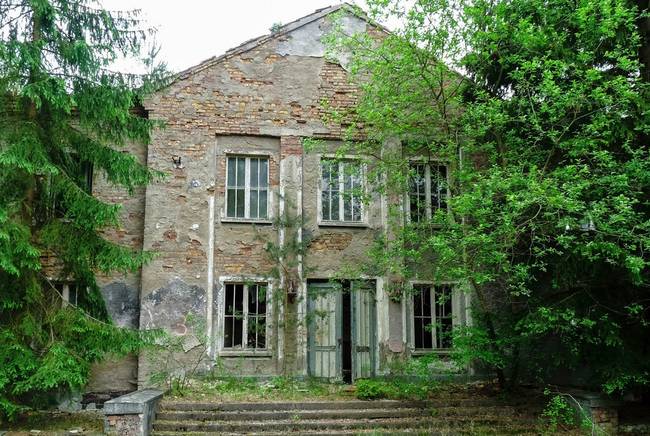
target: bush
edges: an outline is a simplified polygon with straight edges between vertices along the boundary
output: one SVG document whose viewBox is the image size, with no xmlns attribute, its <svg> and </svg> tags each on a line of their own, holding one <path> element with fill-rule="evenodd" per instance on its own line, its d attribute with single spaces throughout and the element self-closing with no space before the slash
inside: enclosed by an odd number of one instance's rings
<svg viewBox="0 0 650 436">
<path fill-rule="evenodd" d="M 395 397 L 396 392 L 393 387 L 383 380 L 367 379 L 363 379 L 356 382 L 356 397 L 363 400 L 371 400 Z"/>
<path fill-rule="evenodd" d="M 386 380 L 372 379 L 364 379 L 356 381 L 356 397 L 363 400 L 386 399 L 398 399 L 421 400 L 427 399 L 437 386 L 429 383 L 424 380 L 409 381 L 395 378 Z"/>
</svg>

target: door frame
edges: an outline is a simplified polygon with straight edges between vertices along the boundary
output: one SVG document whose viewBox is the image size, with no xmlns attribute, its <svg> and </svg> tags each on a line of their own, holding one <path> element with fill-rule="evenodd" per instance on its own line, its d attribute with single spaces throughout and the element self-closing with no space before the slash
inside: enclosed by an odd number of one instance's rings
<svg viewBox="0 0 650 436">
<path fill-rule="evenodd" d="M 376 377 L 377 341 L 377 280 L 373 279 L 367 280 L 349 280 L 346 285 L 343 281 L 339 282 L 340 289 L 336 289 L 336 285 L 329 281 L 307 280 L 307 374 L 314 377 L 316 365 L 316 351 L 322 351 L 335 351 L 335 369 L 336 375 L 327 379 L 332 380 L 343 380 L 342 355 L 342 347 L 341 340 L 343 335 L 342 328 L 343 324 L 342 315 L 342 292 L 350 292 L 350 302 L 351 308 L 350 312 L 351 338 L 352 382 L 359 378 Z M 335 298 L 334 323 L 336 331 L 336 338 L 334 346 L 321 347 L 317 350 L 315 342 L 315 320 L 309 317 L 314 310 L 315 299 L 312 288 L 328 289 L 336 293 Z M 369 330 L 368 335 L 369 345 L 360 345 L 369 349 L 365 350 L 369 355 L 369 374 L 364 377 L 357 373 L 357 364 L 359 357 L 357 353 L 357 331 L 359 323 L 359 314 L 360 310 L 358 306 L 362 298 L 357 296 L 357 292 L 362 292 L 361 288 L 366 290 L 370 304 L 368 326 Z M 365 287 L 357 285 L 364 282 L 370 285 Z"/>
</svg>

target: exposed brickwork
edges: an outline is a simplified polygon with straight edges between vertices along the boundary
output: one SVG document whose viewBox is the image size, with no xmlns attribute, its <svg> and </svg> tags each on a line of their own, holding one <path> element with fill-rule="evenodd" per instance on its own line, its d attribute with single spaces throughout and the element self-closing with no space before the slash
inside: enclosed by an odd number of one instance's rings
<svg viewBox="0 0 650 436">
<path fill-rule="evenodd" d="M 122 436 L 140 436 L 144 433 L 141 431 L 143 415 L 108 415 L 105 420 L 106 424 L 105 433 L 109 435 Z"/>
<path fill-rule="evenodd" d="M 310 252 L 333 251 L 340 251 L 346 249 L 352 241 L 353 235 L 349 233 L 323 233 L 311 241 L 309 245 Z"/>
<path fill-rule="evenodd" d="M 328 111 L 331 110 L 344 116 L 341 125 L 333 121 L 327 124 L 332 135 L 338 137 L 342 136 L 344 129 L 351 123 L 354 107 L 358 104 L 359 94 L 359 88 L 351 82 L 347 73 L 340 65 L 327 62 L 320 71 L 321 84 L 319 88 L 319 100 L 327 105 L 321 105 L 318 110 L 320 119 L 327 119 L 329 115 Z"/>
<path fill-rule="evenodd" d="M 234 51 L 217 61 L 202 64 L 157 93 L 144 103 L 150 118 L 164 122 L 165 128 L 154 132 L 146 156 L 140 156 L 153 169 L 167 173 L 167 178 L 150 185 L 133 200 L 125 198 L 123 193 L 107 189 L 101 194 L 112 201 L 125 203 L 125 225 L 107 236 L 128 246 L 155 251 L 158 255 L 143 269 L 140 282 L 137 273 L 128 285 L 138 285 L 141 307 L 140 328 L 163 327 L 178 335 L 189 335 L 191 331 L 174 327 L 185 312 L 212 318 L 213 338 L 218 338 L 217 321 L 224 308 L 219 303 L 220 284 L 225 280 L 256 278 L 274 280 L 271 271 L 279 266 L 265 250 L 265 244 L 280 244 L 283 237 L 296 237 L 292 232 L 283 233 L 271 222 L 279 218 L 281 203 L 289 213 L 300 215 L 304 221 L 304 235 L 314 238 L 304 259 L 312 278 L 329 278 L 349 262 L 360 263 L 382 225 L 381 210 L 374 199 L 362 228 L 324 228 L 318 225 L 320 189 L 320 154 L 303 152 L 302 138 L 319 137 L 327 140 L 327 153 L 334 152 L 341 143 L 347 120 L 341 125 L 325 119 L 324 103 L 339 111 L 351 110 L 358 102 L 358 88 L 351 83 L 345 69 L 324 59 L 321 38 L 331 25 L 325 16 L 292 32 L 265 39 L 261 43 L 242 52 Z M 228 155 L 269 156 L 269 218 L 263 222 L 236 222 L 225 215 L 226 169 Z M 244 363 L 243 372 L 272 375 L 282 366 L 276 351 L 279 335 L 274 330 L 267 343 L 270 357 Z M 148 385 L 148 361 L 140 356 L 138 379 L 140 385 Z M 298 330 L 285 332 L 286 347 L 296 347 Z M 359 20 L 351 26 L 363 29 L 367 25 Z M 268 321 L 276 329 L 281 320 Z"/>
<path fill-rule="evenodd" d="M 281 150 L 281 160 L 290 155 L 301 156 L 303 152 L 303 148 L 301 138 L 297 136 L 282 136 L 280 140 Z"/>
</svg>

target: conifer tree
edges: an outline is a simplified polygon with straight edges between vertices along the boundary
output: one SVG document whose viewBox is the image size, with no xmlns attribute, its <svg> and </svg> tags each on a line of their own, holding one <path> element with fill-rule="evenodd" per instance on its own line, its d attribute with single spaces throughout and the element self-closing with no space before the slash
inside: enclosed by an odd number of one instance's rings
<svg viewBox="0 0 650 436">
<path fill-rule="evenodd" d="M 107 204 L 93 197 L 87 186 L 89 169 L 130 192 L 159 176 L 123 149 L 126 144 L 147 144 L 154 123 L 135 111 L 144 95 L 162 81 L 164 66 L 155 67 L 149 62 L 149 74 L 138 75 L 115 72 L 113 66 L 118 58 L 138 57 L 153 33 L 138 19 L 138 11 L 112 13 L 93 0 L 0 0 L 0 416 L 12 416 L 24 406 L 44 401 L 54 391 L 79 387 L 87 380 L 91 364 L 110 353 L 121 354 L 135 351 L 142 342 L 140 334 L 112 326 L 94 276 L 98 272 L 134 272 L 151 256 L 113 243 L 102 237 L 102 231 L 119 225 L 119 205 Z M 74 282 L 81 290 L 77 306 L 62 304 L 60 295 L 43 273 L 42 258 L 56 258 L 58 279 Z"/>
</svg>

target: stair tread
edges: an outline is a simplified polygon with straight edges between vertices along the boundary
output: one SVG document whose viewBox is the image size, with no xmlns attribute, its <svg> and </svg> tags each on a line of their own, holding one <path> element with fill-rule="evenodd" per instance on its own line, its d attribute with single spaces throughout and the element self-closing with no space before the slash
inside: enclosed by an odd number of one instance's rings
<svg viewBox="0 0 650 436">
<path fill-rule="evenodd" d="M 357 418 L 295 419 L 260 420 L 241 422 L 236 422 L 224 420 L 197 421 L 193 420 L 174 421 L 172 420 L 156 420 L 153 426 L 160 425 L 201 426 L 217 425 L 240 426 L 261 426 L 284 425 L 299 425 L 316 424 L 320 425 L 341 424 L 393 422 L 413 423 L 417 422 L 428 423 L 426 422 L 434 423 L 442 421 L 455 422 L 480 422 L 484 421 L 495 422 L 511 422 L 516 421 L 522 423 L 536 422 L 535 420 L 521 417 L 507 417 L 495 415 L 487 416 L 467 416 L 451 417 L 419 416 L 405 417 Z"/>
</svg>

